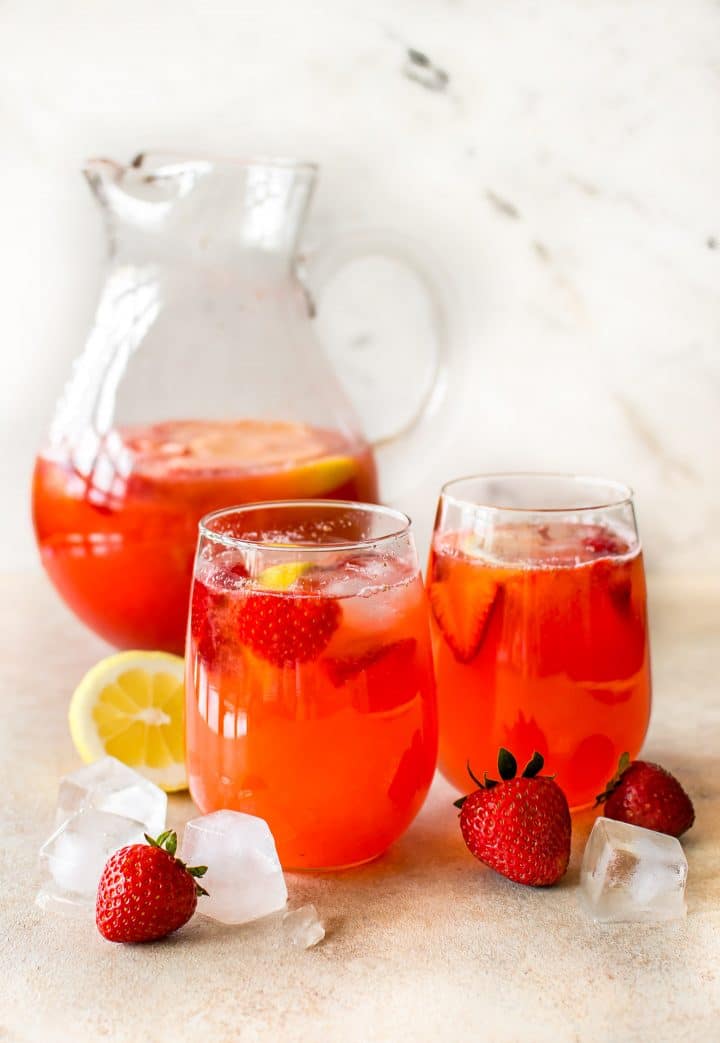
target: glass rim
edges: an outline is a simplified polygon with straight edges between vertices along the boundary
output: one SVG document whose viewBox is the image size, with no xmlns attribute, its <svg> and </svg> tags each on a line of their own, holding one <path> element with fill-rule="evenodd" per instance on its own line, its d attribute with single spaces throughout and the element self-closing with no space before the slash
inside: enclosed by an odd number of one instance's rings
<svg viewBox="0 0 720 1043">
<path fill-rule="evenodd" d="M 481 510 L 525 514 L 560 514 L 599 511 L 633 504 L 634 494 L 632 487 L 622 482 L 595 476 L 563 472 L 544 472 L 521 471 L 517 472 L 483 472 L 462 476 L 446 482 L 441 488 L 440 495 L 443 500 L 458 506 L 470 506 Z M 598 496 L 597 502 L 555 507 L 504 505 L 497 503 L 484 503 L 454 495 L 452 489 L 464 483 L 473 481 L 504 480 L 514 481 L 528 479 L 538 480 L 541 482 L 562 480 L 578 486 L 582 484 L 601 487 L 606 490 L 616 490 L 617 497 Z"/>
<path fill-rule="evenodd" d="M 321 499 L 287 499 L 260 501 L 230 506 L 213 511 L 203 516 L 198 524 L 199 537 L 230 548 L 271 551 L 275 553 L 295 553 L 299 551 L 315 553 L 366 549 L 410 534 L 412 523 L 410 517 L 402 511 L 382 505 L 356 501 Z M 382 515 L 396 519 L 400 523 L 399 527 L 388 533 L 363 539 L 324 544 L 298 541 L 280 545 L 261 540 L 233 536 L 216 531 L 209 527 L 215 520 L 228 515 L 241 515 L 259 509 L 314 507 L 357 510 L 370 515 Z"/>
</svg>

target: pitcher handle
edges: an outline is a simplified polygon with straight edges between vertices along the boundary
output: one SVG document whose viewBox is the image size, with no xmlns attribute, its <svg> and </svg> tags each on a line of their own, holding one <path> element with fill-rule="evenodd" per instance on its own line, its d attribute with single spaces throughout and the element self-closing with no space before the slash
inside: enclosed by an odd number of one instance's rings
<svg viewBox="0 0 720 1043">
<path fill-rule="evenodd" d="M 450 356 L 448 322 L 447 289 L 438 266 L 427 255 L 427 248 L 405 233 L 386 228 L 363 227 L 340 234 L 330 242 L 301 252 L 298 265 L 298 277 L 309 292 L 311 315 L 315 312 L 314 300 L 320 301 L 324 289 L 331 279 L 345 266 L 361 258 L 370 257 L 382 257 L 391 259 L 409 269 L 421 286 L 428 301 L 433 333 L 434 347 L 432 370 L 427 386 L 423 387 L 410 417 L 395 430 L 370 441 L 375 448 L 401 444 L 438 410 L 446 396 Z"/>
</svg>

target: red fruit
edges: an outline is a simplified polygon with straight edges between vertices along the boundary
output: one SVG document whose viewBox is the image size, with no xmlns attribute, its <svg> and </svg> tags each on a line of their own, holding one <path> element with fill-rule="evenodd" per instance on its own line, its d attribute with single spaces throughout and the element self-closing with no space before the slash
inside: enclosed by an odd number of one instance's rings
<svg viewBox="0 0 720 1043">
<path fill-rule="evenodd" d="M 243 562 L 236 562 L 229 566 L 225 566 L 215 576 L 221 589 L 213 589 L 196 578 L 193 583 L 190 611 L 190 628 L 197 647 L 198 653 L 208 666 L 217 665 L 218 657 L 222 651 L 223 644 L 227 645 L 227 633 L 233 622 L 232 618 L 235 599 L 223 588 L 232 587 L 233 579 L 245 580 L 250 576 Z"/>
<path fill-rule="evenodd" d="M 212 662 L 217 652 L 212 625 L 212 617 L 209 607 L 213 597 L 207 586 L 196 578 L 193 583 L 190 613 L 190 623 L 191 633 L 196 643 L 199 655 L 207 662 Z"/>
<path fill-rule="evenodd" d="M 609 530 L 597 527 L 593 532 L 582 539 L 582 545 L 588 551 L 598 556 L 612 556 L 626 553 L 628 549 L 628 544 Z"/>
<path fill-rule="evenodd" d="M 404 638 L 385 645 L 374 647 L 357 656 L 325 659 L 322 665 L 332 684 L 338 688 L 364 674 L 365 687 L 370 704 L 369 711 L 390 709 L 408 701 L 417 694 L 418 682 L 415 658 L 417 643 L 414 638 Z"/>
<path fill-rule="evenodd" d="M 570 856 L 571 822 L 567 799 L 554 779 L 537 775 L 543 766 L 543 758 L 536 752 L 520 777 L 515 777 L 516 761 L 507 750 L 500 749 L 498 760 L 501 782 L 486 779 L 484 784 L 478 782 L 479 788 L 455 804 L 461 807 L 460 826 L 467 847 L 474 856 L 499 873 L 516 882 L 533 886 L 548 886 L 557 882 L 566 872 Z"/>
<path fill-rule="evenodd" d="M 429 598 L 434 617 L 455 658 L 464 663 L 469 663 L 474 659 L 480 649 L 493 608 L 497 602 L 500 589 L 496 581 L 486 574 L 486 570 L 467 561 L 443 556 L 435 558 L 431 572 Z"/>
<path fill-rule="evenodd" d="M 195 880 L 206 872 L 207 867 L 188 868 L 174 856 L 177 844 L 176 834 L 169 830 L 154 840 L 146 835 L 148 845 L 137 844 L 121 848 L 108 860 L 99 882 L 96 906 L 96 923 L 99 931 L 107 940 L 115 942 L 144 942 L 160 939 L 184 925 L 194 913 L 198 895 L 207 893 Z"/>
<path fill-rule="evenodd" d="M 605 803 L 603 813 L 606 817 L 677 837 L 686 832 L 694 824 L 695 814 L 692 802 L 680 783 L 674 776 L 657 764 L 643 761 L 630 761 L 627 752 L 621 758 L 616 776 L 609 782 L 607 790 L 598 796 L 596 804 Z"/>
<path fill-rule="evenodd" d="M 336 599 L 329 598 L 253 592 L 246 597 L 239 611 L 238 624 L 240 640 L 259 656 L 279 667 L 289 666 L 315 659 L 327 645 L 340 622 L 342 610 Z"/>
<path fill-rule="evenodd" d="M 606 585 L 610 599 L 614 607 L 623 617 L 632 613 L 633 604 L 632 563 L 628 562 L 624 564 L 616 561 L 597 561 L 595 565 L 594 580 L 597 586 Z"/>
</svg>

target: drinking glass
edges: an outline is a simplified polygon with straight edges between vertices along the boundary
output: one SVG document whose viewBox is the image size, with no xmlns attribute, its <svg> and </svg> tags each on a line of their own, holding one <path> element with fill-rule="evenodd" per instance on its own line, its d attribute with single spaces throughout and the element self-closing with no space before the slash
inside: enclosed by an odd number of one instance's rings
<svg viewBox="0 0 720 1043">
<path fill-rule="evenodd" d="M 444 485 L 439 501 L 427 575 L 438 697 L 440 732 L 439 765 L 446 777 L 463 792 L 474 787 L 467 774 L 468 763 L 476 776 L 495 774 L 499 746 L 508 748 L 521 764 L 538 750 L 575 809 L 591 804 L 612 775 L 624 750 L 635 756 L 641 747 L 649 721 L 651 692 L 644 567 L 631 490 L 618 483 L 591 478 L 548 474 L 497 474 L 463 478 Z"/>
<path fill-rule="evenodd" d="M 226 807 L 260 816 L 270 824 L 283 866 L 302 869 L 326 869 L 352 866 L 376 858 L 406 829 L 423 803 L 433 775 L 437 753 L 437 721 L 427 603 L 408 517 L 380 506 L 338 501 L 284 501 L 231 508 L 207 515 L 200 524 L 187 637 L 186 738 L 189 785 L 194 800 L 204 813 Z"/>
</svg>

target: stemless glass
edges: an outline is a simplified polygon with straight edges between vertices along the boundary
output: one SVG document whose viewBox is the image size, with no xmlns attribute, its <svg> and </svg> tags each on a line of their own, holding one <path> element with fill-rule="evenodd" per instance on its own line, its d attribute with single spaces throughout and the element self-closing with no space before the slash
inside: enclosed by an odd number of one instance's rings
<svg viewBox="0 0 720 1043">
<path fill-rule="evenodd" d="M 335 501 L 285 501 L 235 507 L 210 514 L 201 521 L 187 638 L 186 731 L 190 794 L 204 813 L 227 807 L 262 817 L 271 826 L 283 866 L 301 869 L 331 869 L 359 864 L 377 857 L 406 829 L 423 803 L 433 775 L 437 753 L 437 721 L 427 603 L 408 517 L 396 511 L 372 505 Z"/>
<path fill-rule="evenodd" d="M 431 613 L 440 724 L 439 769 L 460 790 L 468 790 L 468 762 L 476 776 L 495 774 L 499 746 L 508 747 L 521 763 L 538 750 L 575 809 L 591 804 L 612 775 L 622 752 L 639 753 L 649 722 L 651 692 L 644 569 L 630 488 L 593 478 L 545 474 L 499 474 L 464 478 L 446 484 L 441 492 L 427 576 Z"/>
</svg>

